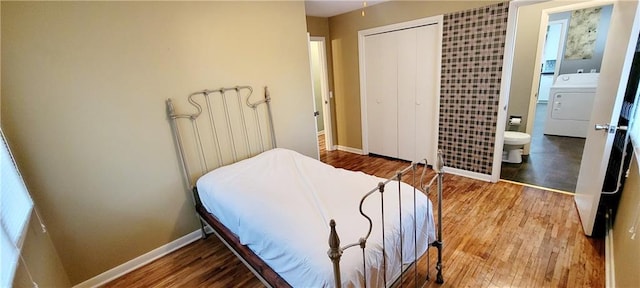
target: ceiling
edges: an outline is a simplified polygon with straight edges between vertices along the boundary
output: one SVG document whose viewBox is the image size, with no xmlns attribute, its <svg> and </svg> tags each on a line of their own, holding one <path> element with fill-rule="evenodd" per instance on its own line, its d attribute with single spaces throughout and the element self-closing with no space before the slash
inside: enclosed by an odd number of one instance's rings
<svg viewBox="0 0 640 288">
<path fill-rule="evenodd" d="M 359 1 L 347 0 L 305 0 L 306 15 L 320 17 L 329 17 L 360 9 L 361 9 L 366 1 L 366 6 L 371 6 L 388 0 Z"/>
</svg>

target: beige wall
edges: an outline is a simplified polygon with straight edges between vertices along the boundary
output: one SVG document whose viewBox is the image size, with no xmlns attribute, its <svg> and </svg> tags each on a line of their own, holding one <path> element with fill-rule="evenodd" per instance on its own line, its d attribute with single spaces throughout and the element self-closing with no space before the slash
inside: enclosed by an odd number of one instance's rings
<svg viewBox="0 0 640 288">
<path fill-rule="evenodd" d="M 41 287 L 54 287 L 58 288 L 67 287 L 71 287 L 70 281 L 48 233 L 43 233 L 38 219 L 32 214 L 24 244 L 22 250 L 22 255 L 27 266 L 21 262 L 17 269 L 13 284 L 15 288 L 21 287 L 28 288 L 34 287 L 29 276 L 29 272 L 36 283 Z"/>
<path fill-rule="evenodd" d="M 312 109 L 310 73 L 303 3 L 299 1 L 259 2 L 2 2 L 2 123 L 28 186 L 48 225 L 50 233 L 72 284 L 77 284 L 198 229 L 190 196 L 183 186 L 177 157 L 165 111 L 164 100 L 170 97 L 185 97 L 188 93 L 207 88 L 247 84 L 261 91 L 264 84 L 270 86 L 278 145 L 293 149 L 313 157 L 317 155 Z"/>
<path fill-rule="evenodd" d="M 640 249 L 640 225 L 636 226 L 636 234 L 635 239 L 631 239 L 632 234 L 628 232 L 640 219 L 640 182 L 639 155 L 635 155 L 630 166 L 629 176 L 626 180 L 620 201 L 613 229 L 613 247 L 614 251 L 613 255 L 615 271 L 615 279 L 616 287 L 638 287 L 640 283 Z"/>
<path fill-rule="evenodd" d="M 34 214 L 32 214 L 21 251 L 24 262 L 19 262 L 14 279 L 13 287 L 17 288 L 26 287 L 33 287 L 32 280 L 36 282 L 41 287 L 71 287 L 70 281 L 51 238 L 49 233 L 44 233 L 41 228 L 40 223 Z M 0 29 L 0 56 L 2 49 L 2 29 Z M 2 91 L 2 69 L 0 69 L 0 91 Z M 2 5 L 0 5 L 0 20 L 2 13 Z M 1 56 L 0 58 L 0 68 L 2 64 Z M 2 103 L 2 98 L 0 95 L 0 103 Z M 2 110 L 1 104 L 0 107 L 0 115 Z M 2 126 L 0 117 L 0 128 Z M 32 278 L 28 277 L 30 273 Z"/>
<path fill-rule="evenodd" d="M 329 18 L 333 58 L 334 80 L 334 95 L 336 104 L 337 136 L 339 145 L 360 149 L 362 148 L 362 134 L 360 108 L 360 103 L 358 53 L 358 31 L 371 28 L 423 18 L 490 5 L 502 1 L 390 1 L 365 8 L 366 16 L 362 17 L 359 10 Z"/>
</svg>

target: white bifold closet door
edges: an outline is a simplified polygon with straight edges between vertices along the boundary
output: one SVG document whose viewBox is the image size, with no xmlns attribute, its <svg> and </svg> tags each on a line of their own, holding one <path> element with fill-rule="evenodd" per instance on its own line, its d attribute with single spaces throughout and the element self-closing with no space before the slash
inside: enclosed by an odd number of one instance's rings
<svg viewBox="0 0 640 288">
<path fill-rule="evenodd" d="M 383 33 L 366 37 L 366 50 L 365 57 L 366 65 L 367 117 L 369 152 L 376 154 L 397 157 L 398 149 L 397 136 L 390 139 L 389 135 L 397 135 L 397 131 L 398 123 L 397 112 L 398 108 L 397 97 L 397 79 L 398 61 L 396 35 L 393 33 Z"/>
<path fill-rule="evenodd" d="M 439 85 L 438 73 L 438 48 L 439 42 L 437 25 L 429 25 L 366 36 L 365 41 L 365 59 L 367 115 L 367 136 L 369 152 L 376 154 L 412 161 L 426 158 L 433 164 L 437 143 L 437 108 L 437 101 Z"/>
</svg>

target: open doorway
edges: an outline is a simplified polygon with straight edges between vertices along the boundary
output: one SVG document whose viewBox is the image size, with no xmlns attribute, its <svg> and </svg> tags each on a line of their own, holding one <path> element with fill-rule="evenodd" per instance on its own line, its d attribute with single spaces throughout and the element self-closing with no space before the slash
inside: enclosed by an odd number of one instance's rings
<svg viewBox="0 0 640 288">
<path fill-rule="evenodd" d="M 540 25 L 538 43 L 528 55 L 518 55 L 535 60 L 529 84 L 516 82 L 515 78 L 524 76 L 520 73 L 514 73 L 511 80 L 521 87 L 512 84 L 507 115 L 508 119 L 516 117 L 519 121 L 508 121 L 504 130 L 525 133 L 531 139 L 523 148 L 522 162 L 516 163 L 502 162 L 500 178 L 526 184 L 573 193 L 576 189 L 589 121 L 591 116 L 604 47 L 606 42 L 611 15 L 612 5 L 605 6 L 563 10 L 555 9 L 554 13 L 542 14 L 542 20 L 539 13 L 540 9 L 533 5 L 519 10 L 518 18 L 526 20 L 526 13 L 535 14 Z M 595 28 L 585 29 L 585 22 L 591 22 Z M 516 37 L 516 47 L 519 37 L 528 37 L 519 32 Z M 578 46 L 585 51 L 575 51 Z"/>
<path fill-rule="evenodd" d="M 330 151 L 334 150 L 333 140 L 330 98 L 331 98 L 328 84 L 326 50 L 325 37 L 310 37 L 309 48 L 312 81 L 314 102 L 314 113 L 316 120 L 316 131 L 318 139 L 318 149 L 320 155 L 322 150 Z"/>
<path fill-rule="evenodd" d="M 545 42 L 543 46 L 543 56 L 541 66 L 537 97 L 534 96 L 536 104 L 548 103 L 550 89 L 559 73 L 564 52 L 564 46 L 566 38 L 566 34 L 568 27 L 568 20 L 567 16 L 570 17 L 569 12 L 564 13 L 557 13 L 550 15 L 545 37 Z M 553 20 L 553 18 L 557 18 L 559 20 Z"/>
<path fill-rule="evenodd" d="M 603 190 L 609 192 L 604 184 L 609 175 L 619 179 L 621 174 L 613 173 L 613 168 L 619 167 L 611 164 L 616 158 L 611 150 L 619 140 L 618 136 L 625 134 L 622 126 L 627 122 L 620 120 L 625 112 L 622 108 L 630 79 L 629 74 L 640 30 L 640 6 L 637 1 L 586 1 L 564 6 L 567 2 L 557 1 L 542 2 L 549 6 L 542 8 L 538 18 L 544 23 L 536 43 L 532 45 L 538 47 L 537 43 L 542 43 L 549 14 L 584 8 L 600 7 L 612 5 L 612 14 L 604 51 L 602 55 L 602 69 L 599 73 L 596 92 L 587 132 L 574 199 L 585 234 L 591 236 L 594 232 L 597 223 L 604 223 L 606 219 L 607 205 L 601 206 Z M 529 73 L 516 69 L 515 56 L 518 52 L 514 45 L 516 37 L 516 21 L 520 20 L 518 13 L 523 7 L 540 4 L 540 2 L 530 2 L 510 1 L 502 81 L 498 115 L 495 151 L 491 180 L 496 181 L 500 178 L 501 151 L 506 140 L 507 132 L 499 133 L 506 129 L 507 118 L 507 107 L 514 96 L 510 90 L 514 85 L 513 74 L 522 78 L 530 77 L 533 68 L 524 67 Z M 538 52 L 535 62 L 539 62 L 540 54 Z M 559 171 L 555 167 L 550 171 Z"/>
</svg>

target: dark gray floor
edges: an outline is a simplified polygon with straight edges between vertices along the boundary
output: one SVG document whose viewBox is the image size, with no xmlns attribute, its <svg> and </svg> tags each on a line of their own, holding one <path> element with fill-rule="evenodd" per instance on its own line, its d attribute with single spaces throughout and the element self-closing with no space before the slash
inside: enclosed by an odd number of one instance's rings
<svg viewBox="0 0 640 288">
<path fill-rule="evenodd" d="M 547 103 L 537 104 L 536 110 L 536 114 L 529 157 L 523 157 L 523 163 L 518 164 L 506 163 L 502 162 L 501 178 L 508 180 L 571 192 L 575 191 L 585 140 L 584 138 L 579 138 L 543 135 L 544 125 L 546 117 Z"/>
</svg>

